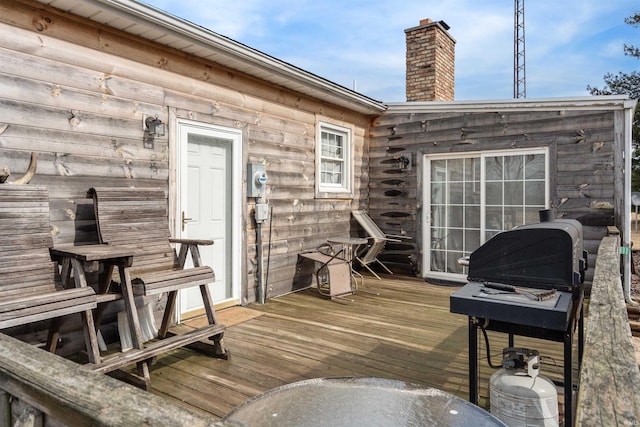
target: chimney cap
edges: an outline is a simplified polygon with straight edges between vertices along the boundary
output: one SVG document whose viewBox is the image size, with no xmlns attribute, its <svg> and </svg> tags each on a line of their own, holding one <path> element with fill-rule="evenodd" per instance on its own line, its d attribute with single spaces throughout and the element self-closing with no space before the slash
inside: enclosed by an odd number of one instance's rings
<svg viewBox="0 0 640 427">
<path fill-rule="evenodd" d="M 450 27 L 444 20 L 442 20 L 435 22 L 431 19 L 430 18 L 426 18 L 421 20 L 420 20 L 419 24 L 417 27 L 413 27 L 405 30 L 405 32 L 409 32 L 419 28 L 429 27 L 434 26 L 438 26 L 448 34 L 448 29 L 449 31 Z"/>
</svg>

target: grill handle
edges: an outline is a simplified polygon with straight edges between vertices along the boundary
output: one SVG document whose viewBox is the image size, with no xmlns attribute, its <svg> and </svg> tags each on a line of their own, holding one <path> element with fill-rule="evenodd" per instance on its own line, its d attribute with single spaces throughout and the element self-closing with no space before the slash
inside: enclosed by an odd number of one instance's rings
<svg viewBox="0 0 640 427">
<path fill-rule="evenodd" d="M 507 292 L 517 292 L 516 288 L 513 286 L 504 284 L 487 282 L 488 283 L 483 283 L 484 286 L 488 288 L 499 290 Z"/>
</svg>

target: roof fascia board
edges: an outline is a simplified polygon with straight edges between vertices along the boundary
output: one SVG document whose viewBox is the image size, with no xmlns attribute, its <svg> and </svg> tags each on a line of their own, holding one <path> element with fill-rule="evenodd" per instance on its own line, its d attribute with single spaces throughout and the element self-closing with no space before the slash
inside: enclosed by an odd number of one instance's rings
<svg viewBox="0 0 640 427">
<path fill-rule="evenodd" d="M 558 98 L 525 99 L 511 100 L 490 100 L 468 101 L 432 102 L 415 102 L 387 103 L 387 113 L 448 112 L 476 112 L 499 111 L 533 111 L 538 110 L 542 111 L 559 110 L 577 110 L 592 109 L 603 110 L 636 108 L 637 100 L 631 99 L 626 95 L 608 95 L 604 96 L 593 96 Z"/>
</svg>

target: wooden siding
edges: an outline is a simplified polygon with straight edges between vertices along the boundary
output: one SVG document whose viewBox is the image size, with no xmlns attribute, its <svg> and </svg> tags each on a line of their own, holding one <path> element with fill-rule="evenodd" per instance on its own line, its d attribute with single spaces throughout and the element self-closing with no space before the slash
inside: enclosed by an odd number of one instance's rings
<svg viewBox="0 0 640 427">
<path fill-rule="evenodd" d="M 265 252 L 270 230 L 269 296 L 290 292 L 295 277 L 298 252 L 314 248 L 331 236 L 349 230 L 350 210 L 359 208 L 368 197 L 367 176 L 368 167 L 367 140 L 371 118 L 306 97 L 185 54 L 29 1 L 4 2 L 0 7 L 0 58 L 0 167 L 8 166 L 16 178 L 25 171 L 32 151 L 38 153 L 38 169 L 32 183 L 48 185 L 51 196 L 51 216 L 55 243 L 96 242 L 95 224 L 90 200 L 84 196 L 91 186 L 121 186 L 158 187 L 167 191 L 173 204 L 176 198 L 177 149 L 172 130 L 176 119 L 186 119 L 243 130 L 242 163 L 264 162 L 269 176 L 267 197 L 273 208 L 272 222 L 263 227 Z M 354 195 L 352 199 L 316 199 L 314 191 L 316 124 L 321 120 L 353 129 L 354 159 Z M 251 214 L 254 199 L 247 198 L 242 190 L 244 230 L 243 243 L 243 303 L 255 300 L 256 240 L 254 221 Z M 145 141 L 142 124 L 144 116 L 156 116 L 169 125 L 167 136 Z"/>
<path fill-rule="evenodd" d="M 581 109 L 577 110 L 537 111 L 434 112 L 414 113 L 388 111 L 374 121 L 370 150 L 370 214 L 388 234 L 405 233 L 415 238 L 396 247 L 392 244 L 383 256 L 383 260 L 396 269 L 419 270 L 422 264 L 421 218 L 422 212 L 422 157 L 427 154 L 444 153 L 458 153 L 546 147 L 549 151 L 550 202 L 559 217 L 579 219 L 584 227 L 585 248 L 589 251 L 592 265 L 601 238 L 606 235 L 606 225 L 614 225 L 614 212 L 616 192 L 621 192 L 622 183 L 616 184 L 614 177 L 615 165 L 622 150 L 615 136 L 615 111 Z M 413 167 L 407 171 L 400 170 L 394 157 L 402 155 L 413 159 Z"/>
</svg>

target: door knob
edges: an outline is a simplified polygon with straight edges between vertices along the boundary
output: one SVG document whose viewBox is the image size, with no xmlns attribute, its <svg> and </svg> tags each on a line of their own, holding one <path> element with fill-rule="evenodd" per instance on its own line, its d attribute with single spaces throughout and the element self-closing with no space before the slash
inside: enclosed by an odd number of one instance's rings
<svg viewBox="0 0 640 427">
<path fill-rule="evenodd" d="M 181 228 L 184 233 L 186 223 L 193 220 L 193 218 L 186 217 L 184 211 L 182 211 L 181 218 Z"/>
</svg>

